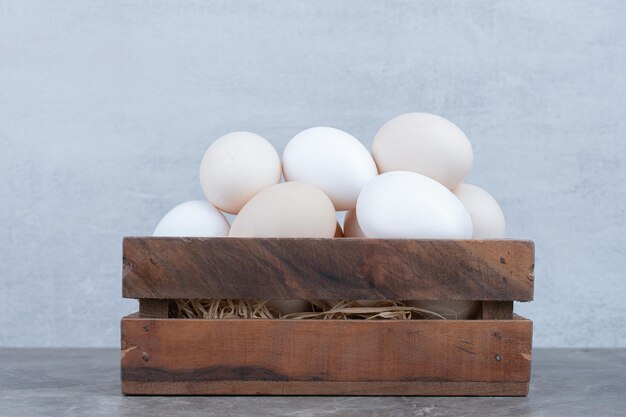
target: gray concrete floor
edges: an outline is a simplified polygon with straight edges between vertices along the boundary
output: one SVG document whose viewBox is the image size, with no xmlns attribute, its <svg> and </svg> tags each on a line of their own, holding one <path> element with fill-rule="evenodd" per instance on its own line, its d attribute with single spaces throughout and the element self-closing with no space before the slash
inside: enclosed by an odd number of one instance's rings
<svg viewBox="0 0 626 417">
<path fill-rule="evenodd" d="M 367 397 L 126 397 L 120 394 L 119 375 L 119 351 L 115 349 L 0 349 L 0 416 L 38 417 L 49 416 L 151 416 L 233 416 L 242 415 L 265 416 L 319 416 L 323 415 L 360 416 L 505 416 L 626 416 L 626 349 L 608 350 L 536 349 L 533 354 L 533 373 L 530 395 L 526 398 L 501 398 Z"/>
</svg>

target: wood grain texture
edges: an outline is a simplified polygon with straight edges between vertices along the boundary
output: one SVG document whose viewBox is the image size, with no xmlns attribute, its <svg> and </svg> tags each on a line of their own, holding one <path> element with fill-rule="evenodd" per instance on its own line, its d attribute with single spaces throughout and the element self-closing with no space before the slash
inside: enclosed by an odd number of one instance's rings
<svg viewBox="0 0 626 417">
<path fill-rule="evenodd" d="M 169 300 L 163 299 L 139 299 L 139 316 L 146 318 L 168 318 L 169 316 L 170 304 Z"/>
<path fill-rule="evenodd" d="M 249 382 L 240 394 L 257 390 L 261 393 L 323 394 L 330 388 L 317 388 L 309 382 L 329 381 L 360 384 L 333 384 L 351 394 L 355 390 L 373 394 L 389 394 L 395 384 L 385 383 L 406 383 L 405 389 L 416 395 L 450 395 L 456 381 L 467 383 L 455 395 L 484 395 L 487 386 L 495 387 L 502 383 L 518 383 L 509 395 L 523 395 L 519 389 L 530 379 L 532 323 L 526 319 L 453 321 L 439 320 L 378 321 L 336 320 L 227 320 L 149 319 L 127 317 L 122 320 L 122 377 L 125 393 L 234 394 L 238 386 L 231 382 Z M 259 381 L 274 383 L 256 385 L 251 383 Z M 289 392 L 290 383 L 295 381 L 293 392 Z M 442 383 L 438 390 L 431 383 Z M 394 395 L 408 392 L 394 391 Z"/>
<path fill-rule="evenodd" d="M 367 382 L 315 381 L 198 381 L 193 383 L 169 381 L 158 382 L 122 381 L 122 392 L 126 395 L 336 395 L 413 396 L 528 396 L 529 382 L 473 382 L 469 381 L 457 382 L 428 381 L 392 382 Z"/>
<path fill-rule="evenodd" d="M 481 304 L 481 318 L 484 320 L 505 320 L 513 318 L 513 301 L 483 301 Z"/>
<path fill-rule="evenodd" d="M 353 299 L 494 300 L 532 300 L 534 279 L 534 244 L 530 241 L 506 240 L 400 240 L 378 239 L 288 239 L 266 238 L 157 238 L 126 237 L 123 243 L 123 296 L 127 298 L 221 298 L 266 299 Z"/>
</svg>

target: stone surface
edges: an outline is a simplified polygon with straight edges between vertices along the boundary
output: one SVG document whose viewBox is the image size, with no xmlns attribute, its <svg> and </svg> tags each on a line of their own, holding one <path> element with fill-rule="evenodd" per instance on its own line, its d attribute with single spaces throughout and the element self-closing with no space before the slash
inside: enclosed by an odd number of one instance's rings
<svg viewBox="0 0 626 417">
<path fill-rule="evenodd" d="M 269 139 L 281 153 L 288 140 L 304 128 L 321 125 L 344 129 L 369 146 L 377 130 L 391 117 L 410 111 L 434 112 L 450 119 L 465 132 L 474 146 L 475 162 L 468 181 L 484 187 L 503 205 L 509 237 L 534 239 L 537 244 L 536 301 L 518 307 L 521 314 L 534 320 L 536 346 L 626 347 L 624 259 L 626 255 L 624 200 L 626 193 L 626 95 L 623 90 L 626 65 L 626 3 L 622 0 L 587 1 L 325 0 L 266 1 L 166 0 L 151 2 L 97 0 L 2 0 L 0 14 L 0 346 L 117 346 L 119 339 L 119 317 L 136 310 L 136 302 L 121 299 L 121 238 L 125 235 L 150 235 L 165 212 L 183 201 L 203 198 L 198 179 L 200 160 L 211 141 L 232 130 L 251 130 Z"/>
<path fill-rule="evenodd" d="M 335 415 L 340 416 L 479 416 L 483 417 L 512 415 L 519 416 L 571 417 L 584 416 L 622 417 L 626 408 L 626 350 L 588 350 L 536 349 L 533 355 L 533 376 L 530 395 L 526 398 L 422 397 L 125 397 L 120 394 L 119 375 L 119 349 L 0 349 L 0 413 L 1 417 L 82 416 L 131 417 L 183 416 L 190 417 L 252 415 L 261 417 L 282 415 L 297 416 Z"/>
</svg>

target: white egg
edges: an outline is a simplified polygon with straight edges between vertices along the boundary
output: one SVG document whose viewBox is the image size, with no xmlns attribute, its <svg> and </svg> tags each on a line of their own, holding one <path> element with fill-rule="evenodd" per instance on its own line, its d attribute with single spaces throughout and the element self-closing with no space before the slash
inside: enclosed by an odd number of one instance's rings
<svg viewBox="0 0 626 417">
<path fill-rule="evenodd" d="M 426 113 L 408 113 L 396 117 L 385 123 L 375 136 L 372 146 L 372 154 L 381 173 L 392 171 L 410 171 L 425 175 L 436 180 L 451 189 L 457 186 L 470 171 L 473 161 L 473 152 L 470 142 L 463 132 L 455 125 L 449 121 L 439 116 Z"/>
<path fill-rule="evenodd" d="M 320 190 L 312 185 L 298 182 L 286 182 L 269 187 L 253 197 L 241 210 L 233 222 L 230 231 L 230 236 L 237 237 L 302 237 L 331 238 L 335 236 L 337 221 L 334 208 L 329 198 Z"/>
<path fill-rule="evenodd" d="M 266 303 L 267 307 L 277 311 L 284 315 L 295 313 L 304 312 L 308 312 L 312 311 L 311 306 L 307 301 L 303 300 L 271 300 Z"/>
<path fill-rule="evenodd" d="M 441 301 L 434 301 L 411 300 L 405 301 L 405 305 L 430 311 L 438 314 L 449 320 L 462 320 L 477 319 L 479 315 L 481 304 L 479 301 L 463 300 Z"/>
<path fill-rule="evenodd" d="M 361 238 L 366 237 L 359 225 L 356 214 L 356 210 L 351 210 L 346 213 L 344 220 L 344 237 L 350 237 Z"/>
<path fill-rule="evenodd" d="M 337 211 L 354 209 L 358 195 L 365 184 L 379 173 L 372 157 L 364 145 L 351 135 L 338 129 L 327 127 L 314 127 L 298 133 L 287 145 L 283 154 L 283 171 L 286 181 L 296 181 L 312 184 L 328 195 Z"/>
<path fill-rule="evenodd" d="M 501 238 L 505 237 L 506 224 L 504 215 L 497 201 L 485 190 L 480 187 L 469 184 L 461 184 L 452 191 L 466 208 L 472 220 L 473 226 L 473 238 Z"/>
<path fill-rule="evenodd" d="M 221 137 L 211 144 L 205 153 L 201 163 L 199 175 L 202 189 L 208 201 L 221 210 L 234 215 L 257 193 L 270 186 L 280 182 L 281 174 L 281 167 L 279 155 L 271 144 L 261 136 L 248 132 L 233 132 Z"/>
<path fill-rule="evenodd" d="M 161 219 L 153 233 L 153 236 L 186 237 L 219 237 L 228 236 L 230 227 L 226 218 L 217 208 L 205 201 L 189 201 L 176 206 L 171 210 Z"/>
<path fill-rule="evenodd" d="M 379 175 L 364 187 L 359 196 L 356 211 L 360 227 L 367 237 L 390 238 L 439 239 L 460 239 L 472 237 L 472 224 L 469 214 L 457 197 L 448 189 L 433 179 L 416 173 L 404 171 L 396 171 Z"/>
</svg>

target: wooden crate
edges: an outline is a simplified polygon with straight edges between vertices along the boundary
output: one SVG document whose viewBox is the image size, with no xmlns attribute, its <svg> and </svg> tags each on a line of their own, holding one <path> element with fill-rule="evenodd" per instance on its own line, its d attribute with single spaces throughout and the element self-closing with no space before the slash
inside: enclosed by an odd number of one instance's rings
<svg viewBox="0 0 626 417">
<path fill-rule="evenodd" d="M 533 298 L 534 244 L 526 240 L 435 240 L 219 238 L 132 238 L 123 239 L 123 297 L 139 299 L 140 312 L 122 319 L 121 377 L 123 394 L 190 395 L 204 394 L 335 395 L 455 395 L 522 396 L 528 393 L 531 366 L 532 322 L 513 314 L 513 301 L 529 301 Z M 303 299 L 481 300 L 481 320 L 315 320 L 263 319 L 209 320 L 170 318 L 170 300 L 184 298 Z"/>
</svg>

